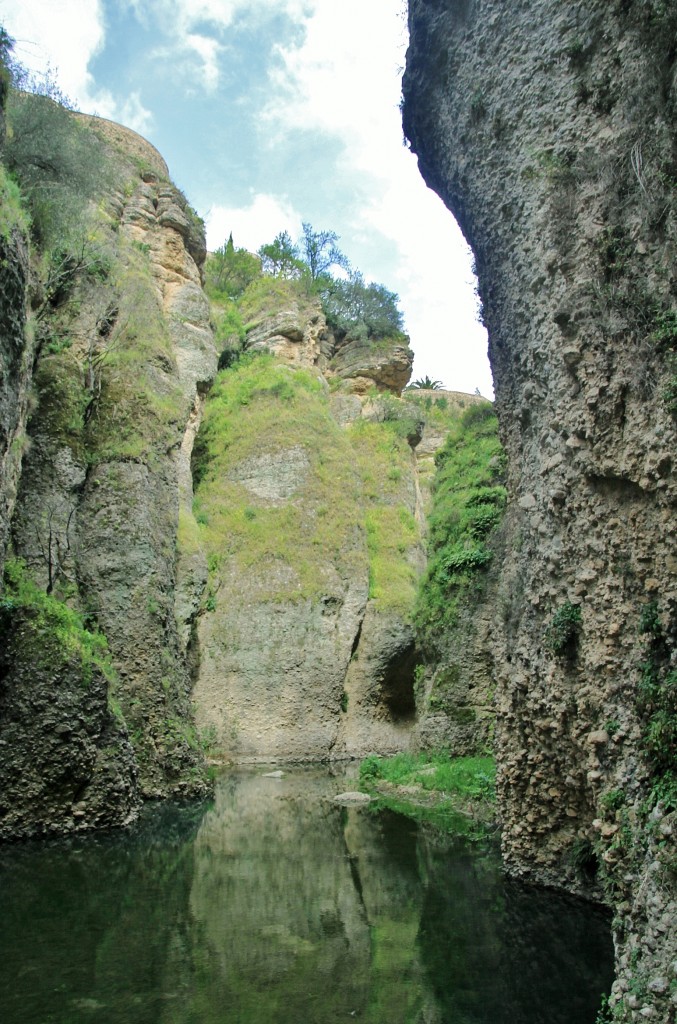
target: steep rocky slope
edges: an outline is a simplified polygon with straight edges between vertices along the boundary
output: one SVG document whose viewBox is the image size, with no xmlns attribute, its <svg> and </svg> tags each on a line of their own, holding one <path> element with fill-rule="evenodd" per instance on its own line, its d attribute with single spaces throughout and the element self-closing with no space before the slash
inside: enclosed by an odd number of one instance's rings
<svg viewBox="0 0 677 1024">
<path fill-rule="evenodd" d="M 139 796 L 202 790 L 205 775 L 191 713 L 190 683 L 175 618 L 177 536 L 180 500 L 190 486 L 190 453 L 203 392 L 216 372 L 216 357 L 199 267 L 206 253 L 201 225 L 167 177 L 163 158 L 133 132 L 94 119 L 89 126 L 103 131 L 116 185 L 107 185 L 98 209 L 91 212 L 85 253 L 62 294 L 37 296 L 32 326 L 40 350 L 34 377 L 36 398 L 28 426 L 28 440 L 12 527 L 13 554 L 20 560 L 3 605 L 4 652 L 1 679 L 2 835 L 37 834 L 127 821 Z M 77 651 L 92 635 L 83 624 L 107 637 L 111 671 L 89 670 Z M 40 649 L 47 643 L 59 648 L 47 665 Z M 49 604 L 31 590 L 26 574 L 43 589 Z M 68 620 L 65 602 L 85 618 Z M 10 780 L 23 775 L 25 784 L 17 789 Z M 121 776 L 111 791 L 110 774 Z M 43 667 L 31 678 L 30 664 Z"/>
<path fill-rule="evenodd" d="M 612 1002 L 618 1019 L 674 1020 L 677 947 L 674 845 L 677 810 L 675 672 L 677 629 L 674 472 L 677 317 L 676 250 L 676 9 L 660 0 L 506 5 L 495 0 L 412 1 L 403 122 L 425 178 L 454 212 L 475 252 L 504 444 L 508 455 L 509 547 L 493 640 L 498 686 L 497 748 L 505 859 L 511 872 L 596 893 L 602 881 L 614 906 L 618 972 Z"/>
</svg>

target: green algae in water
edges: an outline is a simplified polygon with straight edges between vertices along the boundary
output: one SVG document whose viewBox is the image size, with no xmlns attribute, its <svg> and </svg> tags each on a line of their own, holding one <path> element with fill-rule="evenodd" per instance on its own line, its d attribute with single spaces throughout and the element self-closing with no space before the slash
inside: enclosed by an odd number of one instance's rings
<svg viewBox="0 0 677 1024">
<path fill-rule="evenodd" d="M 218 784 L 213 805 L 157 806 L 148 812 L 139 828 L 127 835 L 9 846 L 0 851 L 0 1020 L 9 1024 L 324 1024 L 357 1019 L 374 1024 L 547 1024 L 593 1024 L 600 996 L 611 981 L 612 955 L 608 918 L 595 908 L 505 880 L 494 844 L 443 836 L 394 812 L 335 806 L 326 798 L 346 788 L 346 780 L 314 771 L 291 771 L 281 779 L 264 778 L 259 772 L 225 776 Z"/>
</svg>

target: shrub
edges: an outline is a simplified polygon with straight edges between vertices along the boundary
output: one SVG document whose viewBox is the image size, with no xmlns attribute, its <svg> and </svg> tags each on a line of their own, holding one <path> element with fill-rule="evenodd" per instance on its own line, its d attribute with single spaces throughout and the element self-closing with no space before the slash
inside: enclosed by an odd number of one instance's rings
<svg viewBox="0 0 677 1024">
<path fill-rule="evenodd" d="M 567 601 L 554 614 L 545 632 L 545 639 L 547 647 L 553 654 L 560 656 L 573 653 L 577 642 L 582 622 L 581 607 Z"/>
<path fill-rule="evenodd" d="M 33 237 L 44 251 L 55 246 L 67 247 L 67 240 L 81 231 L 87 198 L 104 189 L 112 169 L 101 142 L 64 104 L 64 98 L 48 79 L 41 87 L 43 92 L 11 90 L 7 106 L 7 117 L 11 130 L 8 135 L 4 155 L 5 164 L 20 186 L 30 212 Z M 35 90 L 41 86 L 30 79 L 20 80 L 22 87 Z"/>
<path fill-rule="evenodd" d="M 433 487 L 433 503 L 429 518 L 428 567 L 420 583 L 416 602 L 415 621 L 419 641 L 426 647 L 434 649 L 455 623 L 463 596 L 474 581 L 479 580 L 491 561 L 492 551 L 488 542 L 501 520 L 506 500 L 506 489 L 501 485 L 502 451 L 498 436 L 498 426 L 492 404 L 487 402 L 471 406 L 457 418 L 442 449 L 435 455 L 436 475 Z"/>
</svg>

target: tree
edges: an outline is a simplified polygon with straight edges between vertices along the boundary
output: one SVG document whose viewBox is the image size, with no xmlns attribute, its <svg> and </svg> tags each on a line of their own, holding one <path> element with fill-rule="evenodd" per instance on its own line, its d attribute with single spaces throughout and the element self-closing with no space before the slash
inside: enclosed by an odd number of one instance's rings
<svg viewBox="0 0 677 1024">
<path fill-rule="evenodd" d="M 352 272 L 348 280 L 325 278 L 321 293 L 323 309 L 330 327 L 353 335 L 374 338 L 392 337 L 402 334 L 403 322 L 402 315 L 397 305 L 399 297 L 384 286 L 376 283 L 365 284 L 363 276 L 358 272 Z"/>
<path fill-rule="evenodd" d="M 286 230 L 279 233 L 272 242 L 259 248 L 258 252 L 261 262 L 263 273 L 272 276 L 290 280 L 300 279 L 306 269 L 298 247 L 293 243 L 289 234 Z"/>
<path fill-rule="evenodd" d="M 439 390 L 445 388 L 442 382 L 438 380 L 434 380 L 426 375 L 425 377 L 419 378 L 408 385 L 408 389 Z"/>
<path fill-rule="evenodd" d="M 334 267 L 338 267 L 348 272 L 350 268 L 348 258 L 338 249 L 337 244 L 339 237 L 335 232 L 322 230 L 314 231 L 311 224 L 307 222 L 302 222 L 303 234 L 299 244 L 300 253 L 309 273 L 312 282 L 317 282 L 326 277 L 330 276 L 329 272 Z"/>
<path fill-rule="evenodd" d="M 68 109 L 67 101 L 49 75 L 38 81 L 12 66 L 13 84 L 7 100 L 7 120 L 9 128 L 3 154 L 4 163 L 17 181 L 27 201 L 31 216 L 33 237 L 45 250 L 55 245 L 66 248 L 69 236 L 82 225 L 88 198 L 107 189 L 113 168 L 98 137 Z"/>
<path fill-rule="evenodd" d="M 244 248 L 235 248 L 231 232 L 227 241 L 208 257 L 205 266 L 205 288 L 212 298 L 219 294 L 232 299 L 240 296 L 249 284 L 261 274 L 261 259 Z"/>
</svg>

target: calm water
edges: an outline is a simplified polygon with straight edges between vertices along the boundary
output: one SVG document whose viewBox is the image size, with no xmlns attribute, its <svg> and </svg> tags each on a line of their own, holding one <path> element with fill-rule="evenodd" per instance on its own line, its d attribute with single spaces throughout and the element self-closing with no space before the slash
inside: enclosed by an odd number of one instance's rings
<svg viewBox="0 0 677 1024">
<path fill-rule="evenodd" d="M 212 805 L 153 808 L 133 835 L 7 847 L 0 850 L 0 1021 L 4 1024 L 335 1024 L 354 1020 L 382 1024 L 593 1024 L 601 993 L 610 985 L 612 956 L 608 920 L 593 908 L 511 883 L 502 876 L 495 849 L 458 840 L 442 840 L 393 812 L 337 808 L 325 799 L 345 787 L 345 781 L 312 771 L 295 771 L 278 781 L 252 772 L 222 779 Z"/>
</svg>

